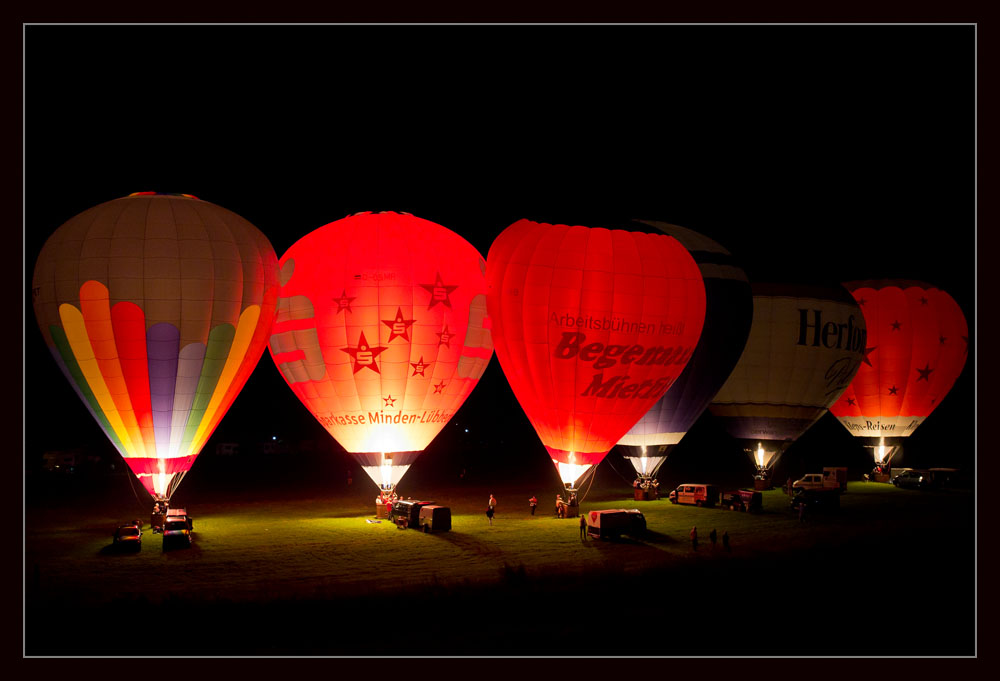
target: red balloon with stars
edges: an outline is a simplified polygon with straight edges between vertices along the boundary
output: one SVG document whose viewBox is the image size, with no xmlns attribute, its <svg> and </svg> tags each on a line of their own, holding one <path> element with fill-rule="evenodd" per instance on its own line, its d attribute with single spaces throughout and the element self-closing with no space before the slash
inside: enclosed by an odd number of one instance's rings
<svg viewBox="0 0 1000 681">
<path fill-rule="evenodd" d="M 966 320 L 959 306 L 949 294 L 929 284 L 905 280 L 850 281 L 844 284 L 861 306 L 867 326 L 867 345 L 864 359 L 853 381 L 830 411 L 854 436 L 864 438 L 866 446 L 873 448 L 876 465 L 887 464 L 899 446 L 931 413 L 947 394 L 963 370 L 968 354 L 969 334 Z"/>
<path fill-rule="evenodd" d="M 358 213 L 318 228 L 292 245 L 279 261 L 280 279 L 279 300 L 269 348 L 274 361 L 292 390 L 326 429 L 359 463 L 382 490 L 392 490 L 413 462 L 454 415 L 477 384 L 493 353 L 486 308 L 485 260 L 463 237 L 437 224 L 402 212 Z"/>
</svg>

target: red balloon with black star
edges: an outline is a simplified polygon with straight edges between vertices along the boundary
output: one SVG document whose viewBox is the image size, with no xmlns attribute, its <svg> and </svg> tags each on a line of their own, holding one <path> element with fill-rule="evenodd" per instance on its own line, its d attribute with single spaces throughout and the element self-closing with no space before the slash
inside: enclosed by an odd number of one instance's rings
<svg viewBox="0 0 1000 681">
<path fill-rule="evenodd" d="M 963 370 L 968 355 L 969 335 L 967 323 L 960 307 L 948 293 L 926 283 L 905 280 L 850 281 L 844 284 L 859 304 L 867 324 L 867 345 L 862 363 L 853 381 L 830 411 L 855 437 L 865 438 L 865 445 L 873 448 L 876 464 L 888 463 L 897 447 L 929 416 L 947 394 Z"/>
<path fill-rule="evenodd" d="M 280 284 L 278 306 L 268 349 L 287 383 L 308 409 L 383 490 L 393 489 L 412 463 L 454 415 L 477 384 L 492 355 L 493 348 L 486 309 L 485 260 L 464 238 L 440 225 L 405 213 L 359 213 L 318 228 L 295 243 L 279 260 Z"/>
</svg>

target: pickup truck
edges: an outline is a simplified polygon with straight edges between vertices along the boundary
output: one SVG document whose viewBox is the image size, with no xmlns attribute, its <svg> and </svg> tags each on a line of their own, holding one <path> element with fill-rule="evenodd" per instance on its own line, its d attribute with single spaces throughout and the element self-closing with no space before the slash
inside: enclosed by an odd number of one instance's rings
<svg viewBox="0 0 1000 681">
<path fill-rule="evenodd" d="M 843 467 L 825 467 L 822 473 L 807 474 L 798 480 L 794 481 L 792 485 L 792 491 L 799 490 L 838 490 L 845 493 L 847 484 L 847 468 Z"/>
</svg>

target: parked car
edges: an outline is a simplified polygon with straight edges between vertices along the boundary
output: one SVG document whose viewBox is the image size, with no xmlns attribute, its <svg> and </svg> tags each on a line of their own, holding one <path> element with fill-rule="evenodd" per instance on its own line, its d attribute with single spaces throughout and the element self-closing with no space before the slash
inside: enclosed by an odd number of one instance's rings
<svg viewBox="0 0 1000 681">
<path fill-rule="evenodd" d="M 181 544 L 189 547 L 193 543 L 192 532 L 188 518 L 181 516 L 168 516 L 164 523 L 162 532 L 164 545 Z"/>
<path fill-rule="evenodd" d="M 698 506 L 713 506 L 717 503 L 719 496 L 718 490 L 714 485 L 708 484 L 696 484 L 686 483 L 678 486 L 675 490 L 671 491 L 668 497 L 669 501 L 676 504 L 692 504 Z"/>
<path fill-rule="evenodd" d="M 132 523 L 127 523 L 119 526 L 114 533 L 113 538 L 113 542 L 119 549 L 126 550 L 141 551 L 141 543 L 142 531 Z"/>
<path fill-rule="evenodd" d="M 891 481 L 894 486 L 899 487 L 917 489 L 928 489 L 935 486 L 935 482 L 934 477 L 930 471 L 915 469 L 908 469 L 899 474 L 894 476 Z"/>
</svg>

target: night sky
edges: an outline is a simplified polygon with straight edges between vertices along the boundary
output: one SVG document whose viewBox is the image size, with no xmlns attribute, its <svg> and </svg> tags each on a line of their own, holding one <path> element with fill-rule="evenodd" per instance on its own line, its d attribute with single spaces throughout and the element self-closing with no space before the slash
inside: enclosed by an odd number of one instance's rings
<svg viewBox="0 0 1000 681">
<path fill-rule="evenodd" d="M 928 281 L 953 295 L 975 334 L 975 35 L 973 26 L 463 26 L 28 26 L 25 41 L 25 424 L 28 461 L 46 449 L 111 446 L 51 360 L 35 322 L 30 299 L 30 275 L 43 241 L 67 219 L 94 205 L 139 191 L 185 192 L 235 211 L 267 234 L 279 256 L 305 233 L 356 211 L 399 210 L 437 222 L 467 238 L 484 256 L 500 231 L 521 217 L 590 225 L 636 217 L 674 222 L 713 237 L 739 259 L 752 282 L 834 283 L 858 279 L 901 278 Z M 267 353 L 212 439 L 254 441 L 274 434 L 290 440 L 328 437 L 289 390 Z M 525 443 L 525 455 L 544 459 L 544 452 L 494 360 L 456 420 L 472 433 L 444 441 L 471 451 Z M 972 465 L 974 344 L 965 371 L 947 398 L 911 439 L 940 465 Z M 861 448 L 830 415 L 815 426 L 841 446 Z"/>
</svg>

